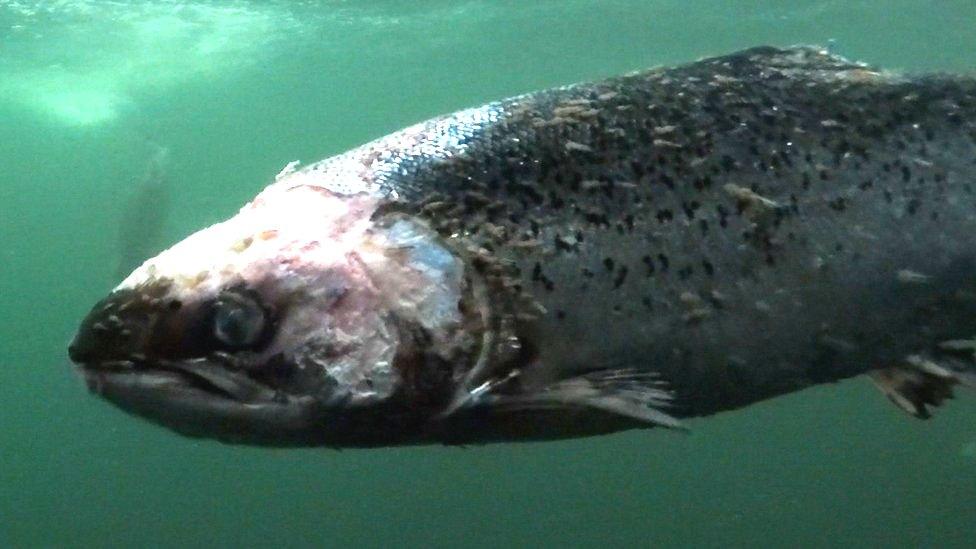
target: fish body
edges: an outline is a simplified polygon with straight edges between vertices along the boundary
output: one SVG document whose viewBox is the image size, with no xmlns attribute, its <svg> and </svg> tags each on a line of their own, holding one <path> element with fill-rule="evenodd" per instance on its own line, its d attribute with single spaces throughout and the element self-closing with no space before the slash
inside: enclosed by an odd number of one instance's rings
<svg viewBox="0 0 976 549">
<path fill-rule="evenodd" d="M 126 409 L 187 433 L 245 443 L 353 446 L 534 440 L 583 436 L 647 426 L 681 427 L 683 418 L 714 414 L 809 386 L 868 373 L 896 404 L 918 417 L 950 395 L 953 384 L 973 384 L 972 345 L 976 321 L 976 78 L 949 75 L 909 77 L 888 73 L 811 48 L 762 47 L 682 65 L 524 95 L 430 120 L 299 170 L 292 164 L 235 217 L 197 233 L 140 266 L 87 316 L 69 352 L 95 391 Z"/>
</svg>

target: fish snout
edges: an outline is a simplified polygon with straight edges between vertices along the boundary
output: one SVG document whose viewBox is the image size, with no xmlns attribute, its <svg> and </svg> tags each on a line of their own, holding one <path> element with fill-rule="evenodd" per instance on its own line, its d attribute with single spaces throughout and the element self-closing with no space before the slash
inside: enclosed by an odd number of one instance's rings
<svg viewBox="0 0 976 549">
<path fill-rule="evenodd" d="M 68 355 L 72 362 L 90 367 L 96 367 L 100 364 L 144 359 L 147 346 L 147 336 L 157 314 L 154 310 L 156 307 L 142 299 L 134 299 L 133 292 L 119 290 L 97 303 L 84 319 L 68 348 Z"/>
</svg>

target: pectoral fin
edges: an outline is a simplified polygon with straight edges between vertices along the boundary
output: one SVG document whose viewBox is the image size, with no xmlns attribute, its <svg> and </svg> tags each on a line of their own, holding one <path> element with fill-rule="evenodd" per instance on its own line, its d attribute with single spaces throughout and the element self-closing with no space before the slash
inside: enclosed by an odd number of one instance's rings
<svg viewBox="0 0 976 549">
<path fill-rule="evenodd" d="M 597 371 L 559 381 L 534 392 L 511 395 L 495 395 L 492 402 L 493 406 L 516 409 L 576 407 L 589 407 L 624 416 L 653 425 L 684 430 L 683 425 L 675 418 L 661 410 L 670 406 L 673 396 L 656 374 L 628 369 L 614 369 Z"/>
<path fill-rule="evenodd" d="M 931 418 L 931 407 L 937 407 L 947 400 L 953 398 L 953 387 L 959 385 L 976 389 L 976 373 L 967 370 L 962 362 L 952 361 L 939 363 L 919 355 L 912 355 L 906 359 L 905 364 L 873 371 L 870 375 L 873 382 L 896 406 L 913 416 L 922 419 Z"/>
</svg>

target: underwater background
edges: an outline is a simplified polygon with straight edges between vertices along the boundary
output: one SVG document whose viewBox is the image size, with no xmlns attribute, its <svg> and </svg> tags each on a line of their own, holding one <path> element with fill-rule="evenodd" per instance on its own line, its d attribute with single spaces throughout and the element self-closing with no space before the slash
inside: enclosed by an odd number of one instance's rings
<svg viewBox="0 0 976 549">
<path fill-rule="evenodd" d="M 84 312 L 119 281 L 119 272 L 198 229 L 231 215 L 291 160 L 312 162 L 432 116 L 519 93 L 714 55 L 761 44 L 829 43 L 840 55 L 904 71 L 976 71 L 976 3 L 972 0 L 724 0 L 274 1 L 0 0 L 0 547 L 409 546 L 760 546 L 971 547 L 976 536 L 976 394 L 962 394 L 925 423 L 897 411 L 865 378 L 815 388 L 710 418 L 689 421 L 690 432 L 636 431 L 582 440 L 460 448 L 428 447 L 371 450 L 259 449 L 188 439 L 132 417 L 89 395 L 67 361 L 65 348 Z"/>
</svg>

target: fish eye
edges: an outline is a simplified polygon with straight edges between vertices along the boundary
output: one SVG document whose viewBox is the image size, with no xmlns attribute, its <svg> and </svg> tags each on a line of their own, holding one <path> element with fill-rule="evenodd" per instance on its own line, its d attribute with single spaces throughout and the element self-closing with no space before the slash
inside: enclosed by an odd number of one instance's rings
<svg viewBox="0 0 976 549">
<path fill-rule="evenodd" d="M 264 332 L 266 323 L 265 312 L 257 301 L 247 296 L 236 293 L 226 292 L 219 296 L 214 306 L 213 327 L 213 333 L 217 340 L 231 348 L 239 348 L 251 346 L 258 342 Z"/>
</svg>

